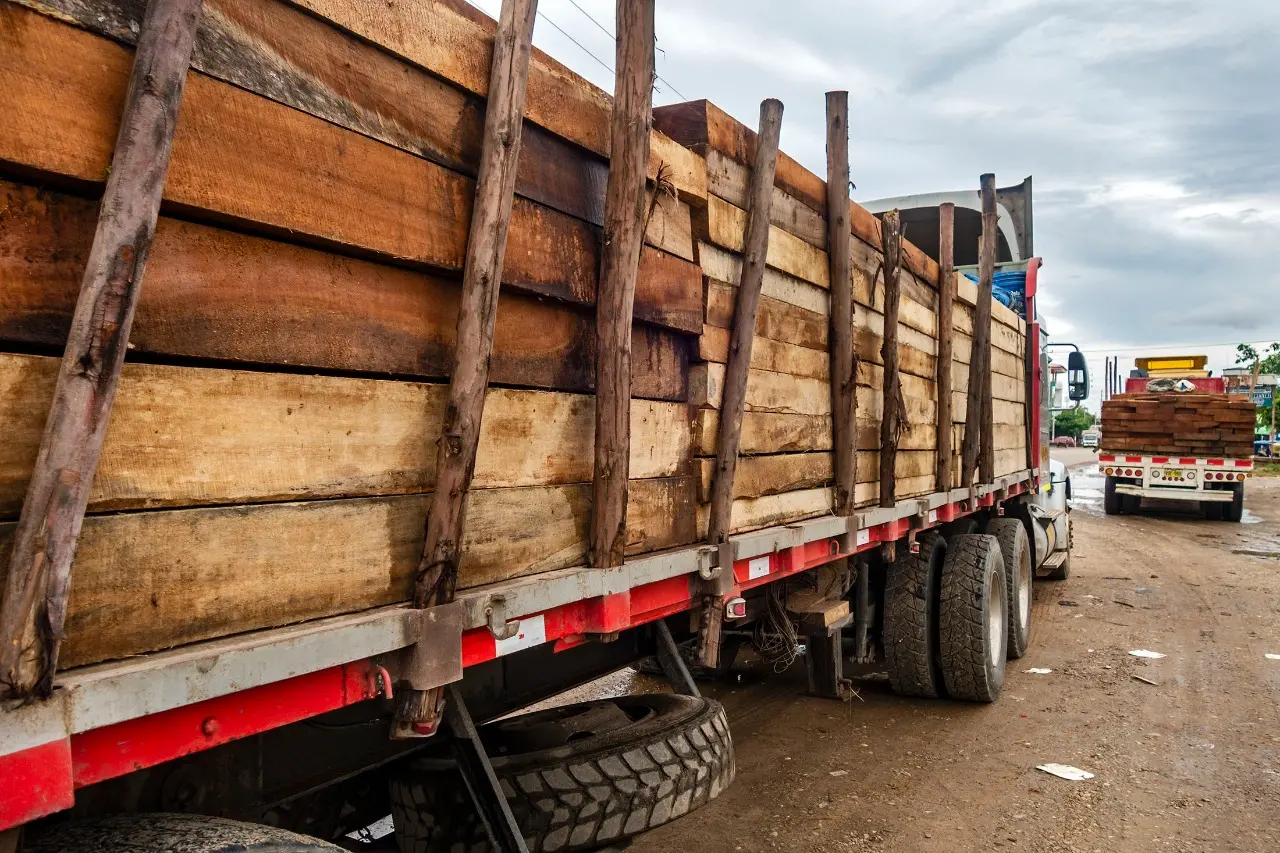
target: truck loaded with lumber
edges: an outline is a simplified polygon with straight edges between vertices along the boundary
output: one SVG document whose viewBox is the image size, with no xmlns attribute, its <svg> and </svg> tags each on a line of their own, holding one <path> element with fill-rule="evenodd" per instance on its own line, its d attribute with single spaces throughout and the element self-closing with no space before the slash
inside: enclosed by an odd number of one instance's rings
<svg viewBox="0 0 1280 853">
<path fill-rule="evenodd" d="M 446 849 L 585 850 L 630 836 L 708 803 L 736 773 L 727 719 L 691 675 L 727 670 L 745 639 L 762 656 L 803 653 L 814 694 L 847 696 L 846 662 L 884 672 L 904 696 L 990 702 L 1029 640 L 1031 579 L 1070 570 L 1066 470 L 1048 458 L 1047 337 L 1034 309 L 1039 263 L 1030 253 L 1030 186 L 997 191 L 989 174 L 957 204 L 871 211 L 849 200 L 847 95 L 827 93 L 828 169 L 825 181 L 777 149 L 783 105 L 766 99 L 756 132 L 704 100 L 652 109 L 653 1 L 618 2 L 617 90 L 612 98 L 532 47 L 534 0 L 504 0 L 498 22 L 457 0 L 368 5 L 345 0 L 0 0 L 0 539 L 0 852 Z M 675 691 L 519 712 L 602 676 L 653 659 Z M 929 254 L 903 238 L 903 220 L 927 213 L 938 234 Z M 996 272 L 1020 275 L 1019 302 L 992 299 Z"/>
<path fill-rule="evenodd" d="M 1104 509 L 1109 514 L 1138 512 L 1144 499 L 1196 503 L 1206 519 L 1239 522 L 1243 516 L 1244 484 L 1253 469 L 1253 443 L 1257 411 L 1252 399 L 1227 395 L 1223 378 L 1211 376 L 1205 368 L 1207 356 L 1139 357 L 1134 375 L 1126 380 L 1125 392 L 1103 402 L 1101 415 L 1102 435 L 1099 463 L 1104 479 Z"/>
</svg>

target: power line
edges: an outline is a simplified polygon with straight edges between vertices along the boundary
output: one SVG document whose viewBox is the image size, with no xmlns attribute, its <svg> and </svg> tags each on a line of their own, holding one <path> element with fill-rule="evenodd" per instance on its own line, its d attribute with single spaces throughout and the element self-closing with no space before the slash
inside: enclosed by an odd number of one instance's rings
<svg viewBox="0 0 1280 853">
<path fill-rule="evenodd" d="M 575 0 L 567 0 L 571 5 L 586 17 L 599 29 L 612 40 L 617 41 L 616 35 L 612 32 L 593 16 Z M 654 71 L 656 79 L 664 83 L 678 96 L 682 99 L 687 99 L 674 85 Z"/>
<path fill-rule="evenodd" d="M 1260 344 L 1269 344 L 1275 342 L 1277 338 L 1271 338 L 1254 341 L 1234 341 L 1218 343 L 1168 344 L 1155 344 L 1131 347 L 1105 347 L 1080 350 L 1085 354 L 1105 354 L 1148 351 L 1148 350 L 1191 349 L 1214 347 L 1233 347 L 1239 344 L 1255 345 Z"/>
<path fill-rule="evenodd" d="M 585 53 L 605 68 L 612 74 L 616 73 L 612 67 L 598 57 L 575 39 L 565 30 L 540 11 L 536 14 L 544 20 L 582 50 Z"/>
</svg>

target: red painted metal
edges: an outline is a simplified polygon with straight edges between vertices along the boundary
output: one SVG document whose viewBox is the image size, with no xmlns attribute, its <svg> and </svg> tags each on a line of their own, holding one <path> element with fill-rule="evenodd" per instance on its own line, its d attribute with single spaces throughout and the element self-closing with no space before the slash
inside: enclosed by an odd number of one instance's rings
<svg viewBox="0 0 1280 853">
<path fill-rule="evenodd" d="M 1226 394 L 1225 378 L 1219 377 L 1189 377 L 1185 380 L 1191 382 L 1198 391 L 1213 393 Z M 1124 394 L 1147 393 L 1147 384 L 1152 380 L 1148 378 L 1135 378 L 1131 377 L 1126 379 Z"/>
<path fill-rule="evenodd" d="M 1179 458 L 1179 464 L 1188 465 L 1194 465 L 1198 462 L 1196 458 Z"/>
<path fill-rule="evenodd" d="M 72 778 L 71 740 L 65 738 L 0 757 L 0 831 L 70 808 L 74 802 Z"/>
<path fill-rule="evenodd" d="M 1152 463 L 1157 464 L 1165 464 L 1170 461 L 1169 457 L 1153 457 L 1151 460 Z"/>
<path fill-rule="evenodd" d="M 331 668 L 79 734 L 71 739 L 72 774 L 77 788 L 122 775 L 369 699 L 379 695 L 378 679 L 372 663 L 361 661 Z"/>
</svg>

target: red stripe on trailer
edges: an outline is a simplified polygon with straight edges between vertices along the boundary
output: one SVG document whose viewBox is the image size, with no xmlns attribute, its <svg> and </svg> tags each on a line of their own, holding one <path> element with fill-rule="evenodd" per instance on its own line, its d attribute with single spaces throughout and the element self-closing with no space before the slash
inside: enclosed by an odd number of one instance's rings
<svg viewBox="0 0 1280 853">
<path fill-rule="evenodd" d="M 1224 459 L 1209 459 L 1206 464 L 1217 466 L 1223 466 L 1226 464 Z"/>
<path fill-rule="evenodd" d="M 1197 464 L 1197 459 L 1193 458 L 1179 458 L 1178 463 L 1184 465 L 1193 465 Z"/>
<path fill-rule="evenodd" d="M 1125 462 L 1130 463 L 1138 463 L 1142 462 L 1143 458 L 1142 456 L 1125 456 Z"/>
<path fill-rule="evenodd" d="M 64 738 L 0 757 L 0 825 L 0 829 L 18 826 L 33 820 L 67 809 L 74 805 L 71 739 Z"/>
<path fill-rule="evenodd" d="M 1252 468 L 1253 464 L 1252 460 L 1235 460 L 1234 464 L 1238 467 Z"/>
<path fill-rule="evenodd" d="M 1151 460 L 1152 463 L 1159 464 L 1165 464 L 1170 461 L 1170 457 L 1153 457 Z"/>
<path fill-rule="evenodd" d="M 1115 462 L 1117 458 L 1113 455 L 1107 454 L 1100 454 L 1098 458 L 1100 462 Z"/>
<path fill-rule="evenodd" d="M 376 697 L 380 693 L 374 666 L 369 661 L 360 661 L 338 666 L 78 734 L 71 739 L 71 771 L 77 788 L 122 775 Z"/>
</svg>

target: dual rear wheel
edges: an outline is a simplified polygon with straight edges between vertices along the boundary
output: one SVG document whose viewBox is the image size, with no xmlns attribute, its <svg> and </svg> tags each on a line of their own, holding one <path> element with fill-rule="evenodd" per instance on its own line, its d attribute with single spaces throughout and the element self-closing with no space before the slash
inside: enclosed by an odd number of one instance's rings
<svg viewBox="0 0 1280 853">
<path fill-rule="evenodd" d="M 942 697 L 990 703 L 997 698 L 1003 683 L 1006 660 L 1022 657 L 1026 653 L 1030 631 L 1032 568 L 1029 540 L 1024 525 L 1014 518 L 993 519 L 985 533 L 928 534 L 920 539 L 920 553 L 906 555 L 889 566 L 885 590 L 884 645 L 891 686 L 903 696 Z"/>
</svg>

